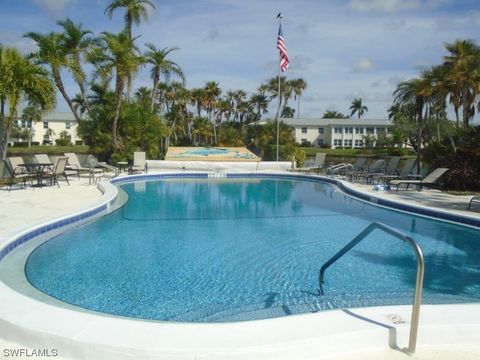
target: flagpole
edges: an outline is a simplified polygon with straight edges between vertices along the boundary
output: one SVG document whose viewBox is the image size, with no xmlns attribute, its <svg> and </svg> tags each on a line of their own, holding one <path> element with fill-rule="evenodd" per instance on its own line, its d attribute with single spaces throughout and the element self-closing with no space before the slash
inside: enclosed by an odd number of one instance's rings
<svg viewBox="0 0 480 360">
<path fill-rule="evenodd" d="M 279 123 L 280 123 L 279 118 L 281 103 L 281 60 L 282 62 L 281 56 L 279 60 L 278 73 L 278 97 L 279 101 L 278 105 L 276 121 L 277 125 L 276 134 L 276 162 L 280 161 L 279 160 L 279 132 L 280 128 Z M 282 17 L 281 15 L 277 17 L 279 21 L 279 26 L 281 26 L 282 21 Z"/>
</svg>

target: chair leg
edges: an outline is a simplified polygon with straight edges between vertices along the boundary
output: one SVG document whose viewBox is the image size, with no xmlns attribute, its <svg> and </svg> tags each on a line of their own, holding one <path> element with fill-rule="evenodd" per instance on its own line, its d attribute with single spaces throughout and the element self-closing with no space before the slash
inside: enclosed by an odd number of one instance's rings
<svg viewBox="0 0 480 360">
<path fill-rule="evenodd" d="M 64 176 L 66 181 L 68 185 L 69 186 L 70 186 L 67 176 L 67 174 L 65 173 L 62 175 Z"/>
</svg>

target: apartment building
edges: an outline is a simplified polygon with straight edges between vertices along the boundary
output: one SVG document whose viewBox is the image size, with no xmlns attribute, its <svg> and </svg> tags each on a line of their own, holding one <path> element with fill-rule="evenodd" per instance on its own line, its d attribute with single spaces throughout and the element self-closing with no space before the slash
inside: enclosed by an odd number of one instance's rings
<svg viewBox="0 0 480 360">
<path fill-rule="evenodd" d="M 365 147 L 365 137 L 370 136 L 375 140 L 381 132 L 387 134 L 390 124 L 386 119 L 359 119 L 355 118 L 343 119 L 327 119 L 313 118 L 309 119 L 295 118 L 283 118 L 282 121 L 294 128 L 295 142 L 302 143 L 308 142 L 317 147 L 323 147 L 327 146 L 331 148 L 343 147 L 344 148 L 358 148 Z"/>
</svg>

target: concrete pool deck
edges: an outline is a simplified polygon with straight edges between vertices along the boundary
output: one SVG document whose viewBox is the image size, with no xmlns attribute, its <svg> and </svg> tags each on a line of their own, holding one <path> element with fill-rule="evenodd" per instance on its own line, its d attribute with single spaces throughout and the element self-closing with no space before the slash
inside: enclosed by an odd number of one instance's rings
<svg viewBox="0 0 480 360">
<path fill-rule="evenodd" d="M 179 324 L 138 321 L 67 310 L 51 304 L 47 305 L 23 295 L 20 302 L 13 304 L 3 299 L 23 313 L 19 316 L 24 323 L 30 323 L 29 313 L 43 308 L 45 312 L 34 325 L 38 330 L 42 324 L 40 320 L 67 324 L 68 331 L 56 326 L 57 335 L 69 335 L 78 342 L 77 350 L 88 341 L 101 341 L 103 345 L 123 344 L 126 358 L 162 358 L 179 358 L 192 359 L 196 356 L 217 359 L 229 358 L 240 359 L 331 359 L 345 360 L 354 359 L 409 359 L 403 352 L 387 348 L 394 327 L 397 331 L 399 347 L 406 346 L 411 306 L 401 306 L 354 309 L 349 313 L 339 310 L 274 319 L 228 324 Z M 102 203 L 102 192 L 95 186 L 88 186 L 88 179 L 73 180 L 70 187 L 62 182 L 60 187 L 6 191 L 0 188 L 0 244 L 14 233 L 36 224 L 63 216 Z M 477 339 L 480 328 L 480 304 L 460 305 L 422 305 L 417 354 L 412 359 L 480 359 L 480 346 Z M 423 206 L 436 207 L 457 213 L 480 218 L 480 214 L 466 211 L 470 196 L 455 196 L 431 190 L 418 191 L 380 192 L 371 190 L 371 186 L 353 183 L 354 188 L 372 195 Z M 41 344 L 30 340 L 19 344 L 18 338 L 0 332 L 0 358 L 5 358 L 4 349 L 34 348 L 55 346 L 55 335 L 50 333 Z M 92 358 L 96 347 L 84 345 L 85 351 L 70 352 L 58 347 L 60 358 Z M 397 324 L 390 319 L 392 314 L 404 319 L 404 323 Z M 162 345 L 160 339 L 167 339 L 171 341 Z M 0 322 L 5 318 L 0 308 Z M 121 337 L 131 333 L 131 339 Z M 116 358 L 114 351 L 109 358 Z M 141 344 L 145 349 L 137 348 Z"/>
</svg>

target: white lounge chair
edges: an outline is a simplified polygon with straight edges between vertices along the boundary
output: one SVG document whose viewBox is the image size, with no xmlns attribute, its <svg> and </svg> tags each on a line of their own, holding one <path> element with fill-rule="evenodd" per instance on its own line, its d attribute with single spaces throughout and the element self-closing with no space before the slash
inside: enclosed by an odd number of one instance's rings
<svg viewBox="0 0 480 360">
<path fill-rule="evenodd" d="M 129 169 L 129 174 L 133 174 L 135 172 L 143 172 L 147 173 L 148 169 L 147 163 L 146 160 L 146 153 L 144 152 L 134 152 L 134 155 L 133 164 Z"/>
<path fill-rule="evenodd" d="M 304 172 L 308 174 L 313 171 L 316 171 L 318 174 L 324 167 L 325 160 L 326 156 L 326 153 L 317 153 L 315 157 L 315 159 L 314 164 L 310 167 L 293 168 L 292 171 L 300 172 Z"/>
<path fill-rule="evenodd" d="M 80 163 L 76 154 L 74 153 L 65 153 L 65 155 L 68 159 L 68 167 L 69 169 L 77 172 L 78 177 L 80 177 L 80 173 L 87 173 L 91 178 L 91 175 L 102 174 L 104 170 L 93 167 L 83 167 Z"/>
</svg>

